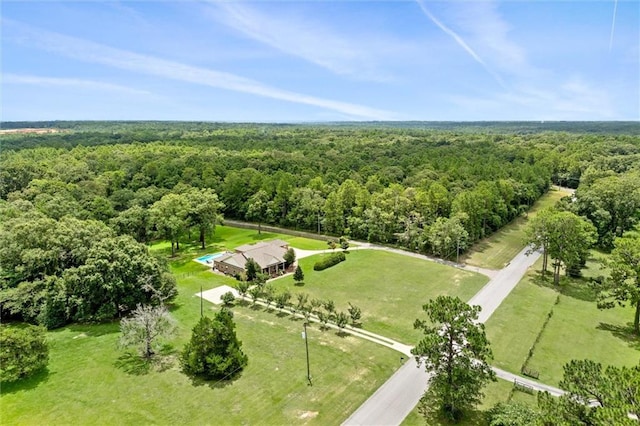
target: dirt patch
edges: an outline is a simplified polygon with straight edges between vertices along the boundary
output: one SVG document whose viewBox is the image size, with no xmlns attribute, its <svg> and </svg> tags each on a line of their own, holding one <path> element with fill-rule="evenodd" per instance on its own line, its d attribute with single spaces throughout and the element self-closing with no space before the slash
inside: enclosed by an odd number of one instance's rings
<svg viewBox="0 0 640 426">
<path fill-rule="evenodd" d="M 51 133 L 68 132 L 68 130 L 55 129 L 51 128 L 20 128 L 18 129 L 1 129 L 0 134 L 24 134 L 28 133 L 41 134 Z"/>
<path fill-rule="evenodd" d="M 318 414 L 318 412 L 312 411 L 302 411 L 298 416 L 299 419 L 308 419 L 315 418 Z"/>
</svg>

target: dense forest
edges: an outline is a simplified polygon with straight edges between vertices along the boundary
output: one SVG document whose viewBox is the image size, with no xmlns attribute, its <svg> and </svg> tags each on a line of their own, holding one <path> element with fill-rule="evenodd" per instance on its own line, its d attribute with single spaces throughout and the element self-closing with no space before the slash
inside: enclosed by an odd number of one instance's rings
<svg viewBox="0 0 640 426">
<path fill-rule="evenodd" d="M 33 321 L 44 316 L 51 306 L 60 306 L 45 323 L 59 324 L 72 319 L 104 318 L 130 311 L 139 298 L 153 298 L 161 288 L 163 297 L 169 297 L 174 288 L 161 264 L 136 246 L 157 238 L 167 238 L 176 251 L 184 237 L 198 234 L 202 245 L 212 229 L 226 217 L 396 245 L 447 258 L 500 228 L 530 207 L 553 183 L 578 189 L 576 204 L 566 207 L 588 217 L 597 228 L 599 245 L 605 247 L 638 220 L 640 205 L 640 140 L 638 123 L 577 123 L 572 131 L 554 131 L 532 124 L 515 131 L 516 123 L 461 126 L 412 123 L 379 124 L 289 125 L 131 122 L 132 123 L 4 123 L 3 127 L 57 128 L 53 133 L 5 133 L 1 135 L 0 182 L 0 245 L 0 300 L 3 315 L 13 315 Z M 94 276 L 103 266 L 100 259 L 122 256 L 139 253 L 139 268 L 151 283 L 141 295 L 123 304 L 106 284 L 103 299 L 89 299 L 86 276 Z M 29 301 L 26 295 L 36 291 L 41 297 Z M 564 129 L 569 123 L 548 124 Z"/>
</svg>

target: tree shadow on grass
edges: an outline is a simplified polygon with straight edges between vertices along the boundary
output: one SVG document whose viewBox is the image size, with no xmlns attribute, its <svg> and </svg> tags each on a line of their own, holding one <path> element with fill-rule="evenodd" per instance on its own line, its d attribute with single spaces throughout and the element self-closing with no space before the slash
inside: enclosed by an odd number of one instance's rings
<svg viewBox="0 0 640 426">
<path fill-rule="evenodd" d="M 589 302 L 595 302 L 597 299 L 596 291 L 588 280 L 581 278 L 577 278 L 561 277 L 559 285 L 554 284 L 552 273 L 548 272 L 543 279 L 541 272 L 537 271 L 535 275 L 531 278 L 531 282 L 538 286 L 551 289 L 565 296 L 579 300 Z"/>
<path fill-rule="evenodd" d="M 276 316 L 280 318 L 283 318 L 289 316 L 290 314 L 286 312 L 280 311 L 279 310 L 277 314 L 276 312 Z"/>
<path fill-rule="evenodd" d="M 304 287 L 305 285 L 306 284 L 302 281 L 298 282 L 295 282 L 294 286 L 299 287 Z"/>
<path fill-rule="evenodd" d="M 47 367 L 44 367 L 28 377 L 11 382 L 1 382 L 0 384 L 1 394 L 7 394 L 34 389 L 38 387 L 39 385 L 48 381 L 50 376 L 55 373 L 50 373 Z"/>
<path fill-rule="evenodd" d="M 597 329 L 611 332 L 615 337 L 624 341 L 628 344 L 628 346 L 636 350 L 640 350 L 640 337 L 634 333 L 633 327 L 632 323 L 628 323 L 624 326 L 600 322 L 600 323 L 597 327 Z"/>
<path fill-rule="evenodd" d="M 138 376 L 145 375 L 153 371 L 162 372 L 171 368 L 175 365 L 177 352 L 171 345 L 163 345 L 159 351 L 155 355 L 148 359 L 143 357 L 136 353 L 130 352 L 126 352 L 117 359 L 114 365 L 128 374 Z"/>
<path fill-rule="evenodd" d="M 476 426 L 483 426 L 487 425 L 487 419 L 485 413 L 479 410 L 465 410 L 461 419 L 457 422 L 448 418 L 441 410 L 430 410 L 427 414 L 425 421 L 427 425 L 438 426 L 451 426 L 455 425 Z"/>
<path fill-rule="evenodd" d="M 192 386 L 197 387 L 206 386 L 212 389 L 223 389 L 234 384 L 241 376 L 242 372 L 239 373 L 229 379 L 217 380 L 206 380 L 200 377 L 196 376 L 189 376 Z"/>
<path fill-rule="evenodd" d="M 92 324 L 72 324 L 65 327 L 59 329 L 60 331 L 67 330 L 79 334 L 73 338 L 84 337 L 98 337 L 119 332 L 120 323 L 117 321 L 113 322 L 109 322 Z M 58 330 L 53 330 L 54 333 Z"/>
</svg>

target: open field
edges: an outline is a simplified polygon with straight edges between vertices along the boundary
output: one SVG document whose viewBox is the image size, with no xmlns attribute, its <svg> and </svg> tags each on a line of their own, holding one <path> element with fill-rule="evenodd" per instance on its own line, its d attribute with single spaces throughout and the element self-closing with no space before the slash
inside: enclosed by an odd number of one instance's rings
<svg viewBox="0 0 640 426">
<path fill-rule="evenodd" d="M 482 402 L 475 411 L 467 414 L 467 417 L 455 425 L 470 426 L 479 426 L 486 425 L 485 412 L 494 407 L 497 403 L 508 401 L 512 391 L 513 383 L 498 379 L 498 382 L 489 383 L 484 389 L 485 396 Z M 532 395 L 514 390 L 510 400 L 520 402 L 532 406 L 537 406 L 536 394 Z M 416 407 L 407 417 L 403 422 L 401 426 L 425 426 L 425 420 L 420 414 Z M 435 426 L 442 426 L 454 424 L 442 419 L 431 418 L 428 424 Z"/>
<path fill-rule="evenodd" d="M 308 293 L 310 298 L 329 299 L 334 300 L 338 311 L 347 311 L 349 301 L 362 309 L 364 329 L 392 338 L 407 344 L 415 344 L 420 337 L 420 333 L 414 330 L 413 325 L 416 318 L 425 316 L 421 306 L 440 294 L 457 296 L 466 301 L 470 298 L 489 280 L 485 277 L 478 274 L 435 263 L 383 251 L 365 250 L 356 250 L 349 253 L 346 261 L 323 271 L 313 271 L 313 264 L 324 256 L 318 255 L 301 259 L 300 265 L 305 275 L 305 286 L 296 286 L 291 275 L 272 282 L 276 289 L 288 288 L 293 294 L 301 292 Z"/>
<path fill-rule="evenodd" d="M 591 359 L 604 365 L 629 366 L 636 364 L 640 355 L 640 339 L 631 335 L 632 309 L 628 307 L 605 310 L 597 309 L 593 293 L 584 280 L 563 278 L 561 286 L 556 288 L 550 281 L 542 281 L 537 271 L 530 271 L 487 322 L 487 334 L 492 346 L 495 360 L 493 365 L 515 373 L 519 372 L 531 346 L 540 332 L 549 312 L 553 309 L 553 313 L 536 346 L 528 367 L 540 373 L 539 381 L 556 386 L 562 377 L 563 365 L 573 359 Z M 592 260 L 587 263 L 586 275 L 602 273 L 597 263 Z M 534 267 L 539 268 L 540 261 Z"/>
<path fill-rule="evenodd" d="M 189 259 L 174 259 L 171 266 L 178 278 L 180 292 L 172 311 L 179 324 L 178 334 L 167 351 L 165 370 L 154 366 L 149 370 L 135 357 L 126 357 L 124 351 L 117 348 L 118 324 L 86 325 L 73 325 L 49 332 L 50 360 L 47 372 L 15 385 L 3 385 L 1 400 L 2 424 L 222 424 L 281 424 L 302 423 L 317 424 L 340 423 L 386 380 L 399 365 L 397 352 L 354 337 L 340 337 L 331 331 L 320 332 L 316 327 L 309 328 L 309 348 L 314 386 L 307 386 L 304 343 L 300 337 L 302 322 L 242 306 L 234 308 L 238 335 L 249 358 L 249 364 L 239 379 L 230 383 L 204 384 L 194 383 L 180 372 L 175 356 L 189 338 L 191 329 L 199 317 L 201 300 L 194 296 L 202 284 L 204 289 L 234 282 L 230 279 L 213 274 Z M 209 313 L 215 307 L 205 302 L 205 312 Z"/>
<path fill-rule="evenodd" d="M 544 208 L 553 206 L 558 200 L 571 193 L 564 189 L 550 189 L 547 193 L 540 198 L 532 207 L 529 211 L 526 216 L 520 216 L 493 234 L 475 244 L 464 257 L 463 261 L 469 264 L 494 269 L 500 269 L 525 247 L 524 241 L 525 237 L 524 231 L 527 223 L 528 218 L 534 217 L 537 212 Z"/>
</svg>

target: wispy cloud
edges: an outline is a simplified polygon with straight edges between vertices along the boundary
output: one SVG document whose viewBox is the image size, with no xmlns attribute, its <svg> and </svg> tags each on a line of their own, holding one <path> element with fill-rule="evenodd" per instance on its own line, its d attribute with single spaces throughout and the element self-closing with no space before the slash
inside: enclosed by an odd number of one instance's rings
<svg viewBox="0 0 640 426">
<path fill-rule="evenodd" d="M 325 23 L 318 22 L 299 13 L 293 16 L 283 15 L 280 7 L 278 16 L 235 2 L 211 2 L 212 7 L 208 9 L 209 15 L 221 23 L 238 31 L 244 35 L 287 54 L 297 57 L 326 69 L 338 75 L 346 75 L 357 79 L 375 81 L 387 81 L 391 77 L 379 67 L 377 56 L 389 53 L 398 48 L 399 43 L 390 42 L 386 43 L 380 39 L 380 32 L 374 37 L 365 38 L 352 32 L 348 37 L 339 35 L 336 28 L 331 28 Z"/>
<path fill-rule="evenodd" d="M 151 92 L 137 89 L 121 85 L 92 80 L 69 78 L 46 77 L 40 76 L 5 73 L 2 77 L 2 84 L 9 84 L 35 85 L 49 87 L 54 86 L 69 87 L 73 87 L 81 89 L 115 92 L 121 92 L 130 94 L 145 95 L 151 95 Z"/>
<path fill-rule="evenodd" d="M 264 84 L 258 81 L 242 77 L 231 73 L 193 66 L 120 49 L 28 26 L 19 22 L 2 19 L 5 35 L 11 32 L 20 43 L 81 61 L 100 64 L 133 72 L 205 86 L 250 94 L 263 97 L 308 105 L 340 112 L 356 119 L 383 120 L 394 119 L 394 113 L 362 105 L 322 98 L 281 89 Z"/>
<path fill-rule="evenodd" d="M 509 93 L 496 93 L 483 97 L 477 97 L 462 95 L 455 95 L 448 97 L 454 104 L 469 111 L 477 111 L 479 115 L 473 119 L 491 119 L 500 113 L 503 119 L 512 120 L 587 120 L 610 119 L 615 116 L 615 111 L 611 97 L 606 91 L 600 89 L 596 86 L 588 83 L 579 77 L 572 77 L 552 89 L 544 89 L 531 85 L 524 85 Z M 509 106 L 514 115 L 504 114 L 505 109 Z"/>
<path fill-rule="evenodd" d="M 616 20 L 617 8 L 618 4 L 618 0 L 614 0 L 614 7 L 612 21 L 610 34 L 609 47 L 609 52 L 611 52 L 613 44 L 615 28 Z"/>
<path fill-rule="evenodd" d="M 457 44 L 461 47 L 477 62 L 504 88 L 507 87 L 502 78 L 494 71 L 486 63 L 469 45 L 461 36 L 438 19 L 429 11 L 422 0 L 416 0 L 422 11 L 425 15 L 428 18 L 445 33 L 454 39 Z"/>
</svg>

